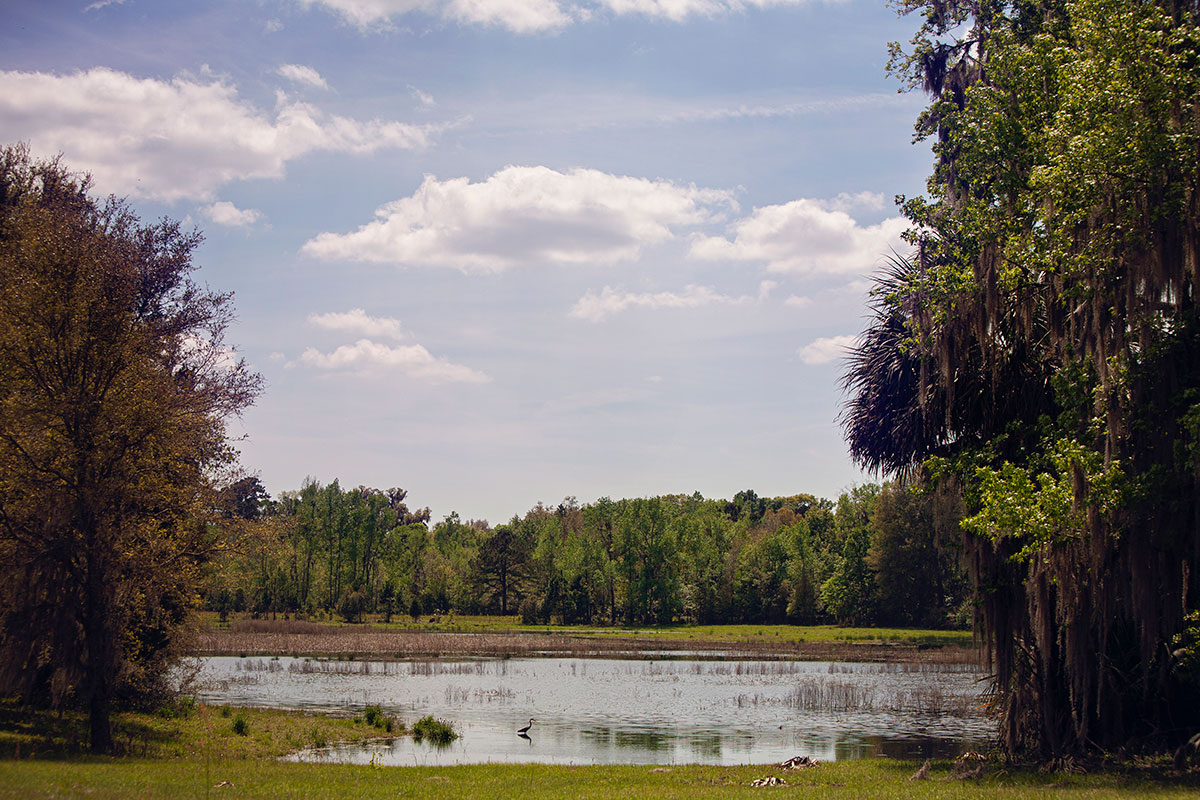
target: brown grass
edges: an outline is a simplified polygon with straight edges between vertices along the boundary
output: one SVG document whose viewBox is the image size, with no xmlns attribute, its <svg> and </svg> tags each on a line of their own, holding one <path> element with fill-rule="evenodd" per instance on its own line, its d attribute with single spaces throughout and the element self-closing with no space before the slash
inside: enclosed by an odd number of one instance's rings
<svg viewBox="0 0 1200 800">
<path fill-rule="evenodd" d="M 195 643 L 196 655 L 277 655 L 388 659 L 493 657 L 574 657 L 679 658 L 697 655 L 706 658 L 966 664 L 977 663 L 979 655 L 974 648 L 953 647 L 923 648 L 912 645 L 872 642 L 823 641 L 731 642 L 692 640 L 651 640 L 646 637 L 586 636 L 557 633 L 449 633 L 383 630 L 365 626 L 332 626 L 300 620 L 238 620 L 227 630 L 200 630 Z"/>
</svg>

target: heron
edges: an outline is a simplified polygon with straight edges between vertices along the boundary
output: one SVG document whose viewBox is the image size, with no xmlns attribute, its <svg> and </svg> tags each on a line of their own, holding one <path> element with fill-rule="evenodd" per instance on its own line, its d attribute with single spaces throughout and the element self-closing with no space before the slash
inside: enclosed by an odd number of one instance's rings
<svg viewBox="0 0 1200 800">
<path fill-rule="evenodd" d="M 529 723 L 525 726 L 517 730 L 518 735 L 526 736 L 534 722 L 534 718 L 530 718 Z"/>
</svg>

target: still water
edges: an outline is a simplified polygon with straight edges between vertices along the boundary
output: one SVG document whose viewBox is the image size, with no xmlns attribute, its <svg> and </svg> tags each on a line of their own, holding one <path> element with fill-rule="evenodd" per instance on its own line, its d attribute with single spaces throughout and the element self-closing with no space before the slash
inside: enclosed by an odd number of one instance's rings
<svg viewBox="0 0 1200 800">
<path fill-rule="evenodd" d="M 995 728 L 980 710 L 983 685 L 978 670 L 964 666 L 766 661 L 663 660 L 650 661 L 583 658 L 531 658 L 385 662 L 215 657 L 198 662 L 201 701 L 357 713 L 371 703 L 409 725 L 428 713 L 452 723 L 461 738 L 443 749 L 405 737 L 391 742 L 333 748 L 298 754 L 297 759 L 401 765 L 436 765 L 497 762 L 596 764 L 746 764 L 780 762 L 798 754 L 831 761 L 876 756 L 907 757 L 950 756 L 985 745 Z M 515 732 L 532 718 L 536 719 L 527 738 Z"/>
</svg>

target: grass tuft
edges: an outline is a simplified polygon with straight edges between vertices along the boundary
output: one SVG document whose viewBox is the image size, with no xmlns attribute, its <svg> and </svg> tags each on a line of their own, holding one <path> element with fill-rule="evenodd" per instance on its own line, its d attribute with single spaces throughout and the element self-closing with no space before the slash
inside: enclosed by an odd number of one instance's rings
<svg viewBox="0 0 1200 800">
<path fill-rule="evenodd" d="M 432 715 L 427 715 L 414 724 L 412 731 L 415 741 L 422 741 L 427 739 L 432 743 L 438 745 L 446 745 L 457 739 L 458 735 L 450 724 L 442 720 L 437 720 Z"/>
</svg>

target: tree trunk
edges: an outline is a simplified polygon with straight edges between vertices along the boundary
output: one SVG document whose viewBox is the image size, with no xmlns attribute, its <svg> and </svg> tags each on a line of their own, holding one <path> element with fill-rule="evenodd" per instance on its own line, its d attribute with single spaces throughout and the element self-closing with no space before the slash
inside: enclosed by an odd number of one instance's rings
<svg viewBox="0 0 1200 800">
<path fill-rule="evenodd" d="M 88 565 L 87 586 L 87 604 L 84 622 L 86 661 L 84 666 L 88 701 L 91 752 L 98 754 L 109 754 L 113 747 L 110 712 L 116 646 L 110 618 L 111 611 L 105 584 L 105 557 L 93 549 Z"/>
</svg>

